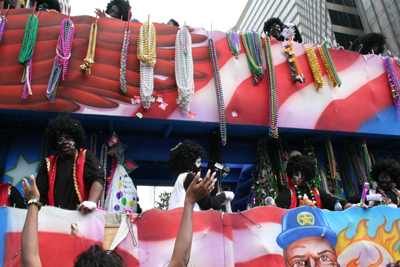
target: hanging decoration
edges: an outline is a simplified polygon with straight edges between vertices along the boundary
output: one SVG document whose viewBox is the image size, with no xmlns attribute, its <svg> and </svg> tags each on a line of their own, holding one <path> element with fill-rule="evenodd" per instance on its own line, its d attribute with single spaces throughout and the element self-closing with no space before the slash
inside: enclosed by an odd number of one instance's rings
<svg viewBox="0 0 400 267">
<path fill-rule="evenodd" d="M 214 42 L 212 38 L 209 38 L 208 40 L 210 55 L 211 60 L 212 64 L 214 79 L 216 91 L 218 108 L 219 116 L 220 129 L 221 143 L 225 146 L 227 142 L 226 116 L 225 111 L 225 107 L 222 87 L 220 74 L 216 50 Z"/>
<path fill-rule="evenodd" d="M 0 13 L 0 43 L 2 38 L 2 37 L 4 30 L 6 22 L 7 22 L 6 15 L 8 11 L 8 9 L 7 9 L 4 15 L 1 15 Z M 2 3 L 4 3 L 3 1 Z M 1 12 L 1 8 L 0 10 Z"/>
<path fill-rule="evenodd" d="M 122 49 L 121 53 L 120 66 L 120 88 L 123 93 L 125 93 L 127 92 L 126 83 L 126 67 L 127 55 L 128 51 L 130 34 L 130 30 L 125 30 L 125 31 Z"/>
<path fill-rule="evenodd" d="M 318 47 L 319 52 L 324 65 L 326 71 L 331 82 L 333 87 L 339 86 L 340 87 L 342 83 L 337 72 L 332 60 L 328 49 L 326 43 L 323 43 L 322 45 Z"/>
<path fill-rule="evenodd" d="M 190 104 L 192 100 L 192 96 L 194 93 L 195 84 L 194 81 L 194 72 L 192 52 L 192 41 L 191 36 L 185 24 L 178 32 L 176 37 L 175 46 L 175 75 L 178 92 L 178 98 L 176 102 L 182 109 L 183 113 L 188 114 L 190 110 Z"/>
<path fill-rule="evenodd" d="M 288 159 L 288 157 L 286 157 L 284 151 L 283 152 L 282 139 L 280 138 L 276 139 L 275 138 L 277 154 L 279 166 L 279 177 L 281 185 L 288 188 L 289 186 L 288 180 L 286 174 L 286 166 Z"/>
<path fill-rule="evenodd" d="M 357 187 L 354 181 L 352 180 L 349 166 L 345 157 L 343 157 L 339 159 L 339 164 L 342 175 L 341 175 L 343 183 L 344 191 L 345 195 L 347 199 L 352 196 L 359 193 L 358 192 Z"/>
<path fill-rule="evenodd" d="M 306 53 L 308 60 L 310 68 L 312 72 L 316 88 L 317 92 L 320 88 L 323 88 L 324 84 L 322 79 L 322 75 L 320 66 L 314 50 L 314 46 L 310 46 L 305 48 L 306 49 Z"/>
<path fill-rule="evenodd" d="M 259 33 L 253 31 L 244 32 L 241 36 L 245 49 L 248 61 L 252 74 L 253 82 L 253 86 L 260 82 L 264 75 L 264 71 L 262 59 L 262 51 L 261 39 Z"/>
<path fill-rule="evenodd" d="M 22 46 L 20 52 L 19 59 L 18 61 L 24 66 L 24 70 L 21 82 L 24 83 L 23 90 L 21 97 L 22 99 L 26 99 L 28 95 L 32 95 L 31 83 L 32 75 L 32 59 L 34 51 L 36 40 L 39 21 L 38 22 L 38 18 L 35 14 L 31 14 L 28 19 L 25 30 Z"/>
<path fill-rule="evenodd" d="M 51 103 L 54 103 L 60 78 L 64 81 L 67 71 L 69 59 L 71 55 L 71 51 L 74 33 L 75 27 L 73 22 L 69 19 L 64 19 L 61 24 L 60 34 L 58 38 L 58 41 L 56 49 L 56 54 L 55 58 L 52 72 L 50 78 L 46 94 Z"/>
<path fill-rule="evenodd" d="M 350 166 L 353 173 L 356 178 L 357 182 L 360 186 L 363 186 L 365 182 L 368 182 L 366 173 L 365 172 L 365 168 L 364 168 L 362 159 L 357 155 L 356 150 L 354 146 L 349 140 L 345 140 L 345 144 L 346 154 L 347 159 L 350 163 Z"/>
<path fill-rule="evenodd" d="M 265 54 L 267 70 L 269 91 L 270 111 L 270 128 L 269 135 L 275 138 L 279 138 L 278 129 L 278 117 L 279 111 L 278 92 L 276 78 L 275 69 L 271 47 L 270 38 L 266 36 L 264 43 Z"/>
<path fill-rule="evenodd" d="M 104 189 L 102 193 L 101 202 L 101 208 L 105 209 L 104 208 L 105 195 L 108 188 L 108 186 L 106 186 L 107 182 L 107 162 L 108 148 L 107 144 L 103 144 L 101 150 L 100 159 L 100 163 L 103 168 L 104 176 Z"/>
<path fill-rule="evenodd" d="M 326 182 L 322 173 L 321 167 L 318 159 L 315 152 L 314 147 L 313 147 L 311 138 L 306 138 L 304 141 L 304 150 L 305 154 L 313 158 L 315 163 L 317 167 L 317 173 L 315 177 L 311 182 L 311 185 L 320 189 L 321 190 L 326 191 L 327 185 L 326 187 Z"/>
<path fill-rule="evenodd" d="M 329 135 L 328 135 L 326 136 L 325 137 L 325 142 L 327 154 L 326 166 L 328 179 L 328 183 L 330 186 L 329 188 L 332 194 L 339 195 L 344 192 L 340 185 L 340 176 L 338 171 L 337 170 L 337 165 L 334 154 L 333 149 L 332 143 Z"/>
<path fill-rule="evenodd" d="M 86 57 L 84 60 L 84 65 L 83 63 L 80 67 L 81 73 L 84 74 L 90 75 L 91 73 L 91 68 L 95 62 L 94 61 L 95 52 L 97 35 L 97 20 L 96 18 L 96 23 L 92 23 L 89 38 L 89 42 Z"/>
<path fill-rule="evenodd" d="M 399 112 L 400 98 L 399 100 L 400 90 L 400 85 L 399 80 L 392 61 L 390 57 L 384 57 L 383 60 L 387 76 L 389 81 L 391 93 L 392 93 L 392 98 L 396 108 L 397 113 L 396 114 L 396 120 L 398 120 Z"/>
<path fill-rule="evenodd" d="M 231 50 L 231 53 L 238 59 L 241 50 L 240 35 L 236 33 L 233 31 L 227 31 L 226 33 L 229 46 Z"/>
<path fill-rule="evenodd" d="M 267 138 L 259 138 L 257 143 L 258 159 L 258 164 L 253 176 L 252 195 L 252 199 L 250 205 L 251 208 L 259 206 L 265 206 L 265 197 L 271 197 L 275 199 L 277 195 L 277 184 L 276 177 L 273 170 L 269 154 L 268 143 Z"/>
<path fill-rule="evenodd" d="M 156 61 L 156 33 L 154 25 L 147 20 L 142 26 L 138 37 L 137 56 L 140 61 L 140 87 L 141 101 L 145 109 L 149 109 L 152 101 L 151 100 L 154 88 L 154 82 L 153 78 L 154 72 L 154 68 Z"/>
<path fill-rule="evenodd" d="M 303 83 L 305 83 L 305 78 L 303 73 L 302 72 L 296 56 L 294 51 L 292 42 L 290 41 L 283 47 L 283 51 L 285 52 L 291 73 L 292 78 L 294 83 L 298 82 Z"/>
<path fill-rule="evenodd" d="M 370 157 L 367 146 L 365 137 L 359 137 L 357 138 L 358 144 L 358 148 L 360 152 L 361 157 L 363 164 L 365 167 L 365 171 L 368 182 L 371 186 L 370 186 L 372 189 L 373 181 L 371 175 L 371 170 L 372 170 L 371 166 L 372 166 Z"/>
</svg>

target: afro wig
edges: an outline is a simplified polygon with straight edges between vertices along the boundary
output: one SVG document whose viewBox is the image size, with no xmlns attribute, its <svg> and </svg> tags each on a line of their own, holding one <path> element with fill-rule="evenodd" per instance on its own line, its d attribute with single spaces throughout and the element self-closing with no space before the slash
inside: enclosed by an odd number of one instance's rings
<svg viewBox="0 0 400 267">
<path fill-rule="evenodd" d="M 363 46 L 360 52 L 362 54 L 368 54 L 371 52 L 372 46 L 378 46 L 378 50 L 377 53 L 379 54 L 383 53 L 384 49 L 384 45 L 386 44 L 386 37 L 383 35 L 379 33 L 369 33 L 360 38 L 360 42 Z"/>
<path fill-rule="evenodd" d="M 59 116 L 51 120 L 48 127 L 46 128 L 45 133 L 52 148 L 55 149 L 58 144 L 58 139 L 62 133 L 71 135 L 75 143 L 75 145 L 78 149 L 84 143 L 85 139 L 85 132 L 79 120 L 72 119 L 67 115 L 63 116 Z"/>
<path fill-rule="evenodd" d="M 373 180 L 377 182 L 380 174 L 382 173 L 386 173 L 392 178 L 395 183 L 399 185 L 400 179 L 400 165 L 396 160 L 392 159 L 377 159 L 375 163 L 371 168 L 371 176 Z"/>
<path fill-rule="evenodd" d="M 203 147 L 193 141 L 187 140 L 183 142 L 178 144 L 175 148 L 171 149 L 171 152 L 168 161 L 172 171 L 176 173 L 182 173 L 187 171 L 191 169 L 196 160 L 200 157 L 201 158 L 205 156 L 205 152 Z"/>
<path fill-rule="evenodd" d="M 129 11 L 131 10 L 131 6 L 130 5 L 129 0 L 112 0 L 107 4 L 106 13 L 109 14 L 109 13 L 112 9 L 112 6 L 115 5 L 119 8 L 121 16 L 122 16 L 122 20 L 127 21 L 129 20 L 128 15 Z"/>
<path fill-rule="evenodd" d="M 264 26 L 263 30 L 266 35 L 270 35 L 268 34 L 267 33 L 271 27 L 274 23 L 278 24 L 280 27 L 282 31 L 284 26 L 284 25 L 280 19 L 275 17 L 268 19 L 264 24 Z"/>
<path fill-rule="evenodd" d="M 53 9 L 57 11 L 57 12 L 61 12 L 61 8 L 60 4 L 58 0 L 37 0 L 36 10 L 39 11 L 39 7 L 43 4 L 47 4 L 49 7 L 49 9 Z"/>
<path fill-rule="evenodd" d="M 293 179 L 293 177 L 297 172 L 301 172 L 305 177 L 305 181 L 310 181 L 315 178 L 317 169 L 316 170 L 316 165 L 312 157 L 304 155 L 295 155 L 290 158 L 287 164 L 287 166 L 286 170 L 287 174 L 290 179 Z"/>
</svg>

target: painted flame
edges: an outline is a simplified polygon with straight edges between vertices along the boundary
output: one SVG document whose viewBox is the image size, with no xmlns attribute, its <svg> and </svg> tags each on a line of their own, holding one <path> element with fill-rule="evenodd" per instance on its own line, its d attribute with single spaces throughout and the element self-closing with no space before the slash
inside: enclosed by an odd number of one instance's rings
<svg viewBox="0 0 400 267">
<path fill-rule="evenodd" d="M 364 219 L 359 222 L 355 235 L 349 239 L 345 236 L 350 226 L 345 229 L 338 234 L 337 241 L 335 248 L 336 252 L 338 256 L 349 246 L 357 242 L 362 241 L 367 241 L 372 242 L 379 245 L 385 249 L 392 257 L 395 263 L 400 259 L 400 245 L 395 251 L 395 246 L 400 240 L 400 232 L 399 225 L 400 219 L 398 219 L 393 223 L 390 231 L 386 231 L 385 228 L 387 221 L 384 216 L 385 222 L 377 228 L 375 237 L 370 237 L 367 232 L 368 228 L 366 224 L 369 220 L 368 219 Z M 359 261 L 361 254 L 357 257 L 348 262 L 347 267 L 359 267 Z M 383 256 L 380 250 L 375 246 L 374 246 L 379 252 L 379 258 L 377 262 L 373 264 L 367 267 L 372 267 L 379 266 L 383 261 Z"/>
</svg>

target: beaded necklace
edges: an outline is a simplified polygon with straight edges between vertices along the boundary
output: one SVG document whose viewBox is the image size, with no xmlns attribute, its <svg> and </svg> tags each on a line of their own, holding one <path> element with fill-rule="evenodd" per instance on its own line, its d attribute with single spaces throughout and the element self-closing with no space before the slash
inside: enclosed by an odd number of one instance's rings
<svg viewBox="0 0 400 267">
<path fill-rule="evenodd" d="M 120 88 L 123 93 L 125 93 L 127 92 L 126 85 L 126 67 L 127 55 L 128 51 L 130 34 L 130 30 L 127 29 L 125 32 L 124 37 L 123 44 L 121 52 L 120 67 Z"/>
<path fill-rule="evenodd" d="M 381 190 L 379 186 L 377 188 L 379 193 L 382 195 L 382 200 L 386 205 L 390 204 L 394 204 L 390 198 L 384 193 L 384 190 Z M 392 186 L 391 187 L 391 191 L 397 196 L 397 200 L 398 206 L 400 203 L 400 191 L 395 188 Z"/>
<path fill-rule="evenodd" d="M 154 68 L 156 61 L 156 33 L 155 28 L 153 24 L 146 21 L 142 26 L 138 37 L 137 56 L 140 61 L 140 89 L 141 101 L 145 109 L 149 109 L 152 101 L 151 100 L 154 88 Z"/>
<path fill-rule="evenodd" d="M 321 169 L 318 158 L 316 156 L 315 150 L 312 144 L 312 142 L 311 138 L 306 138 L 304 141 L 304 148 L 305 154 L 311 156 L 314 160 L 315 163 L 317 167 L 318 172 L 316 173 L 315 177 L 311 182 L 311 184 L 315 187 L 317 187 L 325 191 L 326 191 L 326 186 L 325 179 L 323 179 L 323 175 Z"/>
<path fill-rule="evenodd" d="M 298 201 L 298 205 L 303 200 L 303 196 L 301 194 L 300 188 L 298 186 L 294 181 L 293 186 L 295 189 Z M 307 183 L 306 182 L 307 189 L 308 187 L 309 194 L 311 198 L 310 198 L 314 204 L 314 207 L 316 207 L 316 201 L 313 190 L 312 190 L 311 186 Z"/>
<path fill-rule="evenodd" d="M 260 82 L 263 77 L 264 73 L 261 50 L 261 40 L 260 36 L 257 32 L 254 31 L 250 32 L 246 32 L 241 35 L 242 39 L 244 45 L 249 66 L 252 72 L 253 86 Z"/>
<path fill-rule="evenodd" d="M 279 175 L 280 181 L 282 186 L 288 187 L 289 186 L 286 175 L 285 166 L 285 160 L 282 143 L 282 140 L 283 139 L 279 138 L 274 140 L 276 140 L 276 146 L 278 159 L 279 165 Z"/>
<path fill-rule="evenodd" d="M 290 40 L 285 47 L 284 45 L 283 50 L 287 56 L 287 59 L 291 73 L 292 78 L 294 83 L 298 82 L 303 83 L 305 83 L 305 78 L 303 73 L 302 72 L 296 56 L 294 51 L 292 42 Z"/>
<path fill-rule="evenodd" d="M 343 157 L 339 159 L 339 163 L 340 169 L 342 173 L 342 178 L 344 190 L 347 200 L 350 197 L 355 195 L 357 191 L 357 188 L 354 182 L 351 177 L 350 170 L 346 161 L 345 157 Z"/>
<path fill-rule="evenodd" d="M 78 153 L 79 149 L 76 149 L 76 153 L 74 158 L 73 171 L 73 178 L 75 190 L 77 194 L 80 204 L 81 203 L 83 202 L 78 186 L 76 175 L 76 165 L 79 152 Z"/>
<path fill-rule="evenodd" d="M 84 64 L 80 66 L 81 73 L 84 74 L 91 74 L 91 68 L 94 63 L 95 50 L 96 46 L 97 32 L 97 23 L 92 23 L 89 38 L 88 50 L 87 51 L 86 57 L 84 60 Z"/>
<path fill-rule="evenodd" d="M 354 175 L 356 178 L 358 184 L 362 186 L 363 186 L 366 181 L 367 183 L 367 181 L 364 177 L 360 164 L 360 162 L 353 145 L 349 140 L 345 140 L 346 156 L 349 162 L 351 163 L 350 166 Z"/>
<path fill-rule="evenodd" d="M 337 164 L 334 155 L 333 148 L 330 137 L 328 134 L 326 137 L 325 135 L 325 140 L 327 155 L 328 164 L 327 168 L 329 168 L 332 190 L 331 190 L 333 194 L 338 195 L 342 192 L 339 181 L 340 181 L 340 176 L 338 171 L 337 170 Z"/>
<path fill-rule="evenodd" d="M 240 39 L 240 35 L 232 31 L 227 31 L 226 33 L 229 46 L 231 50 L 231 53 L 238 59 L 241 49 Z"/>
<path fill-rule="evenodd" d="M 52 72 L 50 78 L 46 94 L 51 103 L 54 103 L 60 78 L 64 81 L 67 71 L 69 59 L 71 56 L 71 51 L 74 33 L 75 28 L 73 22 L 69 19 L 64 19 L 61 25 L 60 33 L 56 49 L 56 54 L 55 58 Z"/>
<path fill-rule="evenodd" d="M 31 83 L 32 75 L 32 59 L 34 51 L 34 48 L 36 40 L 39 21 L 36 15 L 30 15 L 27 21 L 25 32 L 22 44 L 18 61 L 24 66 L 24 70 L 22 78 L 22 82 L 24 83 L 23 90 L 21 97 L 22 99 L 26 99 L 28 95 L 32 95 Z"/>
<path fill-rule="evenodd" d="M 357 138 L 358 141 L 358 145 L 365 168 L 365 173 L 368 181 L 372 188 L 373 182 L 371 175 L 370 176 L 371 170 L 371 161 L 369 153 L 367 148 L 366 139 L 365 137 L 361 137 Z"/>
<path fill-rule="evenodd" d="M 108 182 L 106 194 L 108 194 L 110 187 L 112 183 L 113 177 L 116 169 L 117 163 L 117 159 L 116 157 L 112 157 L 112 160 L 110 174 L 110 178 Z"/>
<path fill-rule="evenodd" d="M 227 142 L 226 118 L 224 100 L 222 87 L 220 73 L 218 63 L 217 55 L 213 39 L 209 38 L 208 40 L 210 55 L 212 66 L 216 91 L 218 108 L 220 128 L 221 143 L 225 146 Z"/>
<path fill-rule="evenodd" d="M 276 177 L 274 173 L 270 159 L 267 138 L 259 138 L 257 143 L 258 159 L 258 163 L 255 171 L 253 175 L 252 196 L 253 198 L 250 205 L 252 207 L 261 206 L 265 206 L 265 198 L 269 196 L 275 199 L 277 192 L 277 184 Z"/>
<path fill-rule="evenodd" d="M 7 21 L 6 17 L 5 17 L 8 11 L 8 9 L 7 9 L 4 15 L 0 15 L 0 41 L 1 43 L 2 36 L 4 31 L 5 25 Z"/>
<path fill-rule="evenodd" d="M 398 119 L 399 113 L 400 97 L 399 99 L 400 91 L 400 85 L 398 77 L 393 65 L 392 60 L 388 57 L 384 57 L 383 60 L 387 76 L 389 81 L 391 93 L 392 93 L 392 98 L 396 108 L 396 120 Z"/>
<path fill-rule="evenodd" d="M 195 84 L 194 81 L 194 72 L 192 52 L 192 41 L 191 36 L 186 26 L 183 26 L 178 32 L 176 36 L 175 45 L 175 75 L 178 91 L 178 98 L 176 102 L 182 109 L 182 113 L 188 114 L 190 110 L 190 104 L 192 100 L 192 96 L 194 93 Z"/>
<path fill-rule="evenodd" d="M 326 43 L 323 43 L 318 49 L 322 60 L 326 71 L 331 82 L 333 87 L 339 86 L 340 87 L 342 83 L 339 77 L 335 67 L 332 60 L 328 49 Z"/>
<path fill-rule="evenodd" d="M 279 138 L 278 129 L 278 117 L 279 111 L 278 92 L 276 78 L 275 70 L 272 51 L 271 52 L 271 47 L 270 38 L 266 37 L 264 41 L 264 46 L 267 70 L 269 91 L 270 111 L 270 128 L 269 135 L 275 138 Z"/>
<path fill-rule="evenodd" d="M 313 46 L 311 46 L 304 48 L 306 49 L 306 53 L 308 60 L 310 68 L 312 72 L 316 88 L 317 92 L 320 88 L 323 88 L 324 84 L 322 79 L 322 75 L 319 63 L 316 56 Z"/>
<path fill-rule="evenodd" d="M 103 144 L 101 150 L 100 159 L 100 163 L 103 168 L 104 178 L 104 183 L 106 186 L 107 174 L 107 164 L 108 146 L 105 144 Z M 100 204 L 103 209 L 104 207 L 105 196 L 107 188 L 105 185 L 103 190 Z"/>
</svg>

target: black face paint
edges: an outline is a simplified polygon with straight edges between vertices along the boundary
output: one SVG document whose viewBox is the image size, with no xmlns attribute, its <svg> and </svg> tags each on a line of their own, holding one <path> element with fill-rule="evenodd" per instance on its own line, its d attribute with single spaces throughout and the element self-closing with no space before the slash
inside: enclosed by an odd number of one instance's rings
<svg viewBox="0 0 400 267">
<path fill-rule="evenodd" d="M 386 173 L 381 173 L 378 178 L 378 184 L 380 188 L 385 189 L 386 189 L 390 188 L 392 182 L 392 178 Z"/>
</svg>

